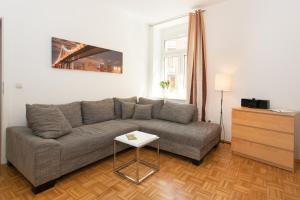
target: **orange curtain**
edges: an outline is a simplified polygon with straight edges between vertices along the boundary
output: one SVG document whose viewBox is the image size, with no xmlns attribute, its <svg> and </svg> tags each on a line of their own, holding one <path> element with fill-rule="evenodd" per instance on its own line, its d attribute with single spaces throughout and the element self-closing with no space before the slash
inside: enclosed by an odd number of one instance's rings
<svg viewBox="0 0 300 200">
<path fill-rule="evenodd" d="M 205 37 L 205 33 L 203 15 L 203 11 L 199 10 L 189 14 L 189 21 L 188 40 L 187 63 L 187 76 L 188 74 L 187 81 L 188 81 L 187 85 L 188 92 L 187 90 L 188 100 L 190 104 L 197 105 L 199 112 L 199 118 L 201 121 L 205 121 L 206 113 L 205 111 L 206 107 L 207 89 L 206 66 L 206 58 Z"/>
</svg>

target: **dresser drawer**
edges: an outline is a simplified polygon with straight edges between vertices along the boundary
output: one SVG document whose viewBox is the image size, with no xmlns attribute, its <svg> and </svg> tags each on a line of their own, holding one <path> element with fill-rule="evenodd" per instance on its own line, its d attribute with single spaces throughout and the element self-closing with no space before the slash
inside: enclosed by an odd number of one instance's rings
<svg viewBox="0 0 300 200">
<path fill-rule="evenodd" d="M 278 132 L 270 130 L 252 127 L 242 125 L 234 124 L 232 126 L 232 136 L 236 138 L 238 138 L 257 143 L 268 145 L 275 147 L 281 148 L 287 150 L 294 151 L 294 135 L 286 133 Z"/>
<path fill-rule="evenodd" d="M 280 149 L 260 144 L 258 144 L 239 139 L 233 137 L 232 142 L 232 151 L 239 153 L 250 158 L 256 159 L 260 161 L 265 162 L 269 164 L 274 164 L 279 167 L 286 169 L 293 170 L 294 168 L 294 154 L 293 152 Z"/>
<path fill-rule="evenodd" d="M 294 132 L 294 119 L 293 117 L 268 114 L 253 112 L 246 112 L 237 110 L 233 110 L 232 115 L 232 123 L 235 124 L 245 125 L 255 127 L 266 129 L 293 134 Z"/>
</svg>

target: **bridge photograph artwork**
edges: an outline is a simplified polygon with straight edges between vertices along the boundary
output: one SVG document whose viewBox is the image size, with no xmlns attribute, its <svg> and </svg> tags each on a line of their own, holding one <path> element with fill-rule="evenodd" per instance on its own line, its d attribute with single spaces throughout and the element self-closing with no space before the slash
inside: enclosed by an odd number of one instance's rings
<svg viewBox="0 0 300 200">
<path fill-rule="evenodd" d="M 96 47 L 94 46 L 57 38 L 53 37 L 52 40 L 52 67 L 54 68 L 63 69 L 80 70 L 102 72 L 119 73 L 120 75 L 123 71 L 123 56 L 122 52 L 115 51 L 103 48 Z"/>
</svg>

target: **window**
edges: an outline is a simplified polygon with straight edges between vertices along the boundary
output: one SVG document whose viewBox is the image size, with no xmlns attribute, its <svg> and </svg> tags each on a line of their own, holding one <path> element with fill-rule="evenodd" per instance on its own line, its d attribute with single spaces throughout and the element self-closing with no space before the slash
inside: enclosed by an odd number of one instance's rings
<svg viewBox="0 0 300 200">
<path fill-rule="evenodd" d="M 151 80 L 150 96 L 157 97 L 165 97 L 169 99 L 186 100 L 186 92 L 187 88 L 186 84 L 187 78 L 187 44 L 188 22 L 188 17 L 182 18 L 172 21 L 154 26 L 150 29 L 151 37 L 152 42 L 150 47 L 152 51 L 150 55 L 151 57 L 151 63 L 152 67 Z M 168 91 L 164 91 L 160 86 L 160 81 L 166 81 L 169 80 L 170 84 Z"/>
<path fill-rule="evenodd" d="M 168 99 L 169 98 L 178 99 L 186 99 L 186 79 L 187 45 L 187 37 L 185 36 L 175 38 L 169 39 L 164 39 L 162 42 L 163 47 L 162 56 L 162 68 L 163 66 L 162 73 L 162 80 L 170 80 L 170 86 L 168 91 L 166 95 Z"/>
<path fill-rule="evenodd" d="M 181 38 L 172 39 L 164 41 L 165 52 L 176 51 L 180 50 L 184 50 L 185 51 L 187 47 L 187 37 L 179 37 Z"/>
</svg>

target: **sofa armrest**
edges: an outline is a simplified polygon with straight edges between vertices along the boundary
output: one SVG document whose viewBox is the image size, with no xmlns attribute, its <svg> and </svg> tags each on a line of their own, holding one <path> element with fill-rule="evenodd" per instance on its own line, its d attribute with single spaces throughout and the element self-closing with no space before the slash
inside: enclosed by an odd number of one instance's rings
<svg viewBox="0 0 300 200">
<path fill-rule="evenodd" d="M 30 129 L 26 127 L 11 127 L 7 128 L 6 143 L 6 154 L 7 160 L 11 163 L 31 182 L 33 186 L 38 186 L 45 183 L 58 178 L 60 175 L 60 160 L 61 148 L 59 142 L 53 139 L 44 139 L 34 135 Z"/>
</svg>

